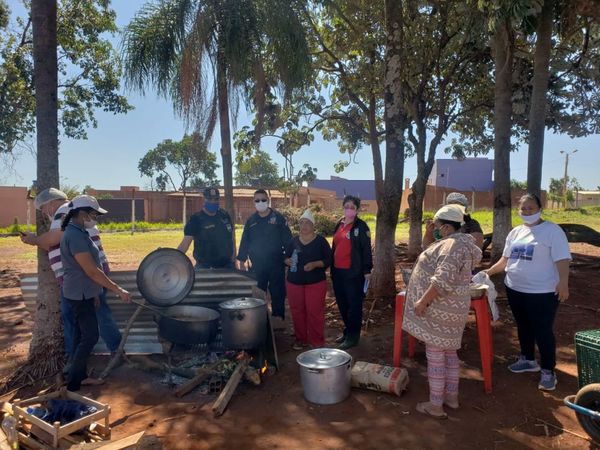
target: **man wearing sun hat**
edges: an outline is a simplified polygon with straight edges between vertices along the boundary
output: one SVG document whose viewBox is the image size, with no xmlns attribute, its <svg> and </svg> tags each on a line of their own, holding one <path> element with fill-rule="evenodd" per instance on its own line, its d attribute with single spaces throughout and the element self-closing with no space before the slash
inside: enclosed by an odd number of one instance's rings
<svg viewBox="0 0 600 450">
<path fill-rule="evenodd" d="M 481 249 L 483 245 L 484 238 L 482 229 L 478 221 L 474 219 L 468 214 L 465 211 L 464 222 L 460 231 L 463 233 L 470 234 L 475 240 L 476 245 Z M 463 194 L 459 192 L 452 192 L 447 195 L 446 200 L 447 205 L 461 205 L 466 211 L 469 206 L 468 198 Z M 433 233 L 433 221 L 428 221 L 426 225 L 425 232 L 422 243 L 423 248 L 428 247 L 435 239 Z"/>
<path fill-rule="evenodd" d="M 68 361 L 71 357 L 73 352 L 73 346 L 76 323 L 74 314 L 64 297 L 64 293 L 62 288 L 64 271 L 60 251 L 60 241 L 63 234 L 61 227 L 64 218 L 68 212 L 70 203 L 65 193 L 55 188 L 49 188 L 37 193 L 34 202 L 34 206 L 41 211 L 45 219 L 51 222 L 48 231 L 38 236 L 34 233 L 28 233 L 20 238 L 24 243 L 37 246 L 48 252 L 49 261 L 61 291 L 60 296 L 61 317 L 63 322 L 65 349 Z M 112 354 L 117 350 L 121 340 L 121 333 L 112 315 L 110 308 L 106 302 L 106 290 L 99 295 L 99 306 L 96 312 L 100 336 Z M 105 273 L 109 274 L 109 265 L 100 238 L 98 229 L 95 223 L 89 223 L 85 229 L 98 249 L 102 266 Z M 68 369 L 68 364 L 64 369 Z"/>
<path fill-rule="evenodd" d="M 218 187 L 208 187 L 203 190 L 204 202 L 202 210 L 192 215 L 184 228 L 184 237 L 177 248 L 185 254 L 193 241 L 194 245 L 193 255 L 196 261 L 196 269 L 227 268 L 233 269 L 233 263 L 235 254 L 234 235 L 234 226 L 230 216 L 227 212 L 219 207 L 220 194 Z"/>
</svg>

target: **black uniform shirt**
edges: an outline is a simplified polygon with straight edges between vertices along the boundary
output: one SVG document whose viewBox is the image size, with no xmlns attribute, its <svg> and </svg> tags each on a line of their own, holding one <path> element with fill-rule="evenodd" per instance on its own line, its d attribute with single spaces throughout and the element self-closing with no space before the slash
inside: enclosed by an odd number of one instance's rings
<svg viewBox="0 0 600 450">
<path fill-rule="evenodd" d="M 198 265 L 205 265 L 216 268 L 225 266 L 231 263 L 233 252 L 233 227 L 231 219 L 228 213 L 220 208 L 214 216 L 209 215 L 203 210 L 191 216 L 184 229 L 185 236 L 193 236 L 194 240 L 194 248 L 193 255 Z"/>
<path fill-rule="evenodd" d="M 285 217 L 277 211 L 272 210 L 265 218 L 256 213 L 249 217 L 245 225 L 240 244 L 237 259 L 244 262 L 249 256 L 254 265 L 268 266 L 272 264 L 282 264 L 284 259 L 283 254 L 285 248 L 291 240 L 292 236 Z"/>
</svg>

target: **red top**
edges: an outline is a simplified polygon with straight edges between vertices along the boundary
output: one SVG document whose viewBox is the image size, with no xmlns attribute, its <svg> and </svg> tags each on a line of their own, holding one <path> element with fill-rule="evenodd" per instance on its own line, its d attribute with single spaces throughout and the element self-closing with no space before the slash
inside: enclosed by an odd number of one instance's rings
<svg viewBox="0 0 600 450">
<path fill-rule="evenodd" d="M 351 269 L 351 248 L 350 231 L 354 223 L 346 224 L 342 224 L 338 229 L 334 235 L 333 240 L 335 250 L 334 251 L 334 267 L 340 269 Z"/>
</svg>

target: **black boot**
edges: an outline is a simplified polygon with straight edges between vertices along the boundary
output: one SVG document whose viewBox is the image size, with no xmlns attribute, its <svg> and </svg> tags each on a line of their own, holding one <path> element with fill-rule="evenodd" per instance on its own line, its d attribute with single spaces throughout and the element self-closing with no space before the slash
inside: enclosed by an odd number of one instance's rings
<svg viewBox="0 0 600 450">
<path fill-rule="evenodd" d="M 359 343 L 360 336 L 356 335 L 354 336 L 347 336 L 346 338 L 337 348 L 341 350 L 345 350 L 354 347 L 356 347 Z"/>
</svg>

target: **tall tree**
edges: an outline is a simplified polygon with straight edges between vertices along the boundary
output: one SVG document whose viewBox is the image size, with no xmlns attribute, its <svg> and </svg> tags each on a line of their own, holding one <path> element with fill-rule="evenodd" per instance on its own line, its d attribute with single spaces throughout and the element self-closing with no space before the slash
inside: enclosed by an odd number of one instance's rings
<svg viewBox="0 0 600 450">
<path fill-rule="evenodd" d="M 540 196 L 541 192 L 544 140 L 547 112 L 547 101 L 546 96 L 550 74 L 550 59 L 552 47 L 552 35 L 555 0 L 544 0 L 541 12 L 538 18 L 538 23 L 536 31 L 536 41 L 534 54 L 532 88 L 529 112 L 529 141 L 527 175 L 527 184 L 529 192 Z"/>
<path fill-rule="evenodd" d="M 510 167 L 511 134 L 512 120 L 512 82 L 514 51 L 514 33 L 511 22 L 510 17 L 502 17 L 496 27 L 492 41 L 492 46 L 495 69 L 494 98 L 494 166 L 493 211 L 493 247 L 491 256 L 493 261 L 499 259 L 502 253 L 507 235 L 512 227 L 511 218 Z"/>
<path fill-rule="evenodd" d="M 203 136 L 211 137 L 215 124 L 219 120 L 226 209 L 234 218 L 231 137 L 230 125 L 232 102 L 235 110 L 237 96 L 240 92 L 246 95 L 247 103 L 258 112 L 260 125 L 267 91 L 279 86 L 286 93 L 301 85 L 309 74 L 309 57 L 302 26 L 296 13 L 303 2 L 298 0 L 163 0 L 145 5 L 125 30 L 124 47 L 127 80 L 131 86 L 143 92 L 150 83 L 160 94 L 172 98 L 176 110 L 193 123 Z"/>
<path fill-rule="evenodd" d="M 406 56 L 404 49 L 404 23 L 403 2 L 399 0 L 385 0 L 385 26 L 386 36 L 384 86 L 384 110 L 386 154 L 385 169 L 385 183 L 376 185 L 378 207 L 376 229 L 376 251 L 374 259 L 374 266 L 383 268 L 374 272 L 373 277 L 373 284 L 379 292 L 391 293 L 396 291 L 395 276 L 395 246 L 391 245 L 394 241 L 402 194 L 405 150 L 405 141 L 404 137 L 408 122 L 404 107 L 405 102 L 402 79 L 402 69 Z"/>
<path fill-rule="evenodd" d="M 207 186 L 215 183 L 217 165 L 215 155 L 209 151 L 204 141 L 197 135 L 185 135 L 181 141 L 165 140 L 149 151 L 141 158 L 138 164 L 138 169 L 142 175 L 154 178 L 157 188 L 163 191 L 170 187 L 175 191 L 182 191 L 183 197 L 182 223 L 187 221 L 187 189 L 192 182 L 195 186 Z M 177 173 L 177 178 L 172 174 Z"/>
<path fill-rule="evenodd" d="M 406 110 L 409 115 L 408 139 L 412 145 L 411 154 L 415 156 L 417 163 L 417 173 L 408 198 L 409 208 L 409 229 L 408 256 L 415 259 L 421 251 L 423 211 L 423 204 L 427 183 L 435 161 L 436 151 L 450 129 L 457 126 L 464 127 L 468 123 L 470 129 L 485 126 L 485 113 L 493 103 L 493 98 L 486 93 L 490 92 L 489 74 L 492 69 L 492 63 L 486 41 L 487 31 L 484 26 L 482 15 L 467 2 L 431 1 L 426 8 L 421 2 L 406 1 L 406 8 L 409 19 L 405 21 L 406 44 L 414 56 L 406 61 L 403 73 L 404 94 L 406 99 Z"/>
<path fill-rule="evenodd" d="M 58 143 L 58 113 L 57 102 L 58 80 L 57 45 L 57 6 L 55 0 L 31 0 L 31 16 L 33 31 L 33 51 L 35 94 L 35 110 L 37 137 L 37 190 L 41 190 L 59 185 Z M 63 356 L 63 342 L 58 289 L 46 252 L 39 248 L 37 252 L 38 268 L 38 295 L 32 336 L 29 352 L 28 363 L 22 368 L 21 373 L 29 373 L 35 380 L 55 373 L 60 369 Z M 38 211 L 36 223 L 38 235 L 48 230 L 48 223 Z"/>
</svg>

